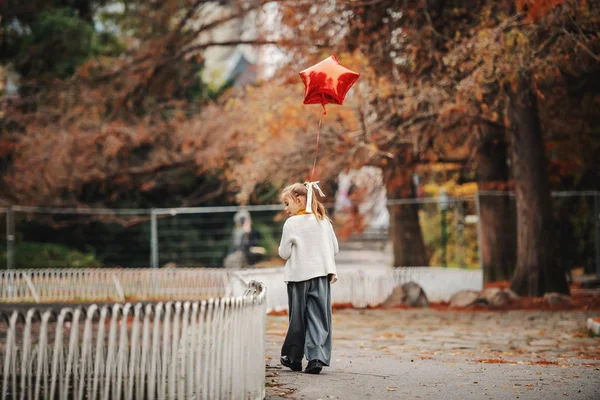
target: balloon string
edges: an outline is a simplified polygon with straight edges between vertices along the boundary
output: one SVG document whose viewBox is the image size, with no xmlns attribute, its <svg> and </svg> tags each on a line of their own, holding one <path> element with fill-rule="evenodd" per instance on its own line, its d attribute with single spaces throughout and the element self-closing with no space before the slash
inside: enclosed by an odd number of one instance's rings
<svg viewBox="0 0 600 400">
<path fill-rule="evenodd" d="M 312 182 L 316 165 L 318 153 L 320 137 L 321 126 L 323 117 L 326 113 L 325 106 L 323 105 L 324 112 L 320 115 L 320 119 L 319 120 L 317 137 L 316 144 L 316 149 L 314 161 L 312 169 L 310 176 L 310 180 L 308 181 Z"/>
</svg>

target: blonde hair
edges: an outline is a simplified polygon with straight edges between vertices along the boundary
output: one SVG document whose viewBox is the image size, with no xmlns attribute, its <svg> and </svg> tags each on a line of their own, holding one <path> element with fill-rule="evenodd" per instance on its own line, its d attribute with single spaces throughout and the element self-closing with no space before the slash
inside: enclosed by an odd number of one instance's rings
<svg viewBox="0 0 600 400">
<path fill-rule="evenodd" d="M 303 197 L 306 199 L 308 194 L 308 190 L 306 184 L 295 183 L 284 188 L 280 196 L 280 200 L 284 202 L 286 198 L 296 199 Z M 322 203 L 318 198 L 318 194 L 314 188 L 310 188 L 313 190 L 312 203 L 312 212 L 319 220 L 323 219 L 327 217 L 327 212 L 325 207 Z"/>
</svg>

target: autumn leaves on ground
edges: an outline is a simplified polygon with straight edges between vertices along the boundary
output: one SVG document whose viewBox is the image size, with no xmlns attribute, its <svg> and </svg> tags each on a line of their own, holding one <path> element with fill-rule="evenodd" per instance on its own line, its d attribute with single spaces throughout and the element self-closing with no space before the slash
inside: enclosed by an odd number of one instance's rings
<svg viewBox="0 0 600 400">
<path fill-rule="evenodd" d="M 505 311 L 472 310 L 454 310 L 435 305 L 428 309 L 381 309 L 361 310 L 351 309 L 335 310 L 333 318 L 333 358 L 332 367 L 324 371 L 319 379 L 282 368 L 279 362 L 279 350 L 287 329 L 287 315 L 272 315 L 267 318 L 267 398 L 324 399 L 328 398 L 349 399 L 446 398 L 450 399 L 559 398 L 597 399 L 600 370 L 600 338 L 590 336 L 584 325 L 587 318 L 600 315 L 597 295 L 592 304 L 583 305 L 581 309 L 558 312 L 547 312 L 548 308 Z"/>
<path fill-rule="evenodd" d="M 315 385 L 312 378 L 290 372 L 280 365 L 278 359 L 280 347 L 287 330 L 287 312 L 271 312 L 267 319 L 267 398 L 327 399 L 349 399 L 446 398 L 450 399 L 559 398 L 593 399 L 598 395 L 597 383 L 600 376 L 600 339 L 586 328 L 588 318 L 600 319 L 600 291 L 582 288 L 577 282 L 571 285 L 571 296 L 517 297 L 500 306 L 478 303 L 459 308 L 447 302 L 430 303 L 428 308 L 416 308 L 401 304 L 388 308 L 384 306 L 358 310 L 347 304 L 334 304 L 333 330 L 334 344 L 333 365 L 323 373 L 327 378 L 318 382 L 319 390 L 311 390 Z M 509 281 L 499 281 L 488 284 L 482 292 L 509 289 Z"/>
</svg>

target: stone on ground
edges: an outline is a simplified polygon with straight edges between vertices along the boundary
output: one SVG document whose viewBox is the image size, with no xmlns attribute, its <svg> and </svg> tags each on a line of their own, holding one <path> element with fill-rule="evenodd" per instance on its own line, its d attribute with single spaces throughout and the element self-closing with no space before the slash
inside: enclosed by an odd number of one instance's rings
<svg viewBox="0 0 600 400">
<path fill-rule="evenodd" d="M 545 293 L 544 298 L 548 304 L 552 305 L 554 304 L 558 304 L 571 303 L 571 298 L 568 296 L 558 293 L 553 292 L 551 293 Z"/>
<path fill-rule="evenodd" d="M 509 302 L 510 298 L 509 294 L 505 291 L 499 288 L 487 288 L 480 293 L 479 297 L 485 299 L 487 303 L 490 307 L 501 307 L 505 305 Z"/>
<path fill-rule="evenodd" d="M 456 308 L 461 308 L 470 306 L 474 304 L 479 298 L 479 292 L 472 290 L 463 290 L 454 294 L 450 299 L 450 306 Z"/>
<path fill-rule="evenodd" d="M 382 305 L 385 308 L 391 308 L 406 305 L 412 307 L 428 307 L 429 303 L 426 295 L 423 289 L 415 282 L 412 281 L 395 288 L 388 298 Z"/>
</svg>

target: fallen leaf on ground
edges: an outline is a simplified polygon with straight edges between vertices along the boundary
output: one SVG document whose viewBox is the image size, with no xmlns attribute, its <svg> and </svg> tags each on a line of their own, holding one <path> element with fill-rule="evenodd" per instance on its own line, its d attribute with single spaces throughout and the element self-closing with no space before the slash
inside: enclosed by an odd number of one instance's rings
<svg viewBox="0 0 600 400">
<path fill-rule="evenodd" d="M 506 360 L 500 359 L 479 359 L 475 361 L 479 363 L 490 364 L 502 364 L 513 363 L 511 362 Z"/>
<path fill-rule="evenodd" d="M 558 362 L 553 361 L 541 360 L 539 361 L 530 362 L 529 364 L 534 365 L 559 365 Z"/>
<path fill-rule="evenodd" d="M 399 333 L 387 332 L 377 336 L 377 338 L 405 338 L 405 335 Z"/>
<path fill-rule="evenodd" d="M 295 391 L 294 389 L 291 389 L 287 390 L 274 390 L 274 392 L 280 395 L 290 395 L 294 393 Z"/>
</svg>

